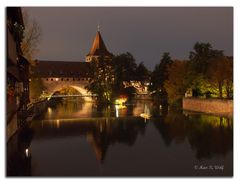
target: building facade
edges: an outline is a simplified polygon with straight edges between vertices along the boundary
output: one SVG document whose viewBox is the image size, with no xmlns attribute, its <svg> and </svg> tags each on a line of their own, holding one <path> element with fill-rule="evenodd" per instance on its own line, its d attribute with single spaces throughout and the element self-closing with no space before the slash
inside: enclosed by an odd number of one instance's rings
<svg viewBox="0 0 240 183">
<path fill-rule="evenodd" d="M 22 124 L 24 120 L 27 116 L 27 105 L 29 101 L 29 87 L 28 83 L 29 73 L 29 62 L 22 55 L 21 47 L 20 45 L 23 38 L 24 24 L 22 16 L 21 8 L 17 7 L 8 7 L 7 10 L 7 24 L 6 28 L 7 44 L 7 71 L 6 75 L 7 81 L 6 80 L 7 90 L 7 133 L 7 139 L 9 139 L 17 130 Z"/>
</svg>

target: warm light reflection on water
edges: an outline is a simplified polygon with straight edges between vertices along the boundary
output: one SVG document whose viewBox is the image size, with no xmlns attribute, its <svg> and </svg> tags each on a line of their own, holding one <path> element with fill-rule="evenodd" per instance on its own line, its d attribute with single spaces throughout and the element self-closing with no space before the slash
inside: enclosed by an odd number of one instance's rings
<svg viewBox="0 0 240 183">
<path fill-rule="evenodd" d="M 137 176 L 170 176 L 219 175 L 232 175 L 233 123 L 232 118 L 221 117 L 203 114 L 175 112 L 164 112 L 160 106 L 154 106 L 150 101 L 136 101 L 131 104 L 122 107 L 114 105 L 102 108 L 93 103 L 88 102 L 84 103 L 74 100 L 71 101 L 64 101 L 60 104 L 54 107 L 48 108 L 44 116 L 37 120 L 34 120 L 31 127 L 34 132 L 33 137 L 29 140 L 28 149 L 31 153 L 30 169 L 31 175 L 46 176 L 76 176 L 113 175 L 124 176 L 128 175 Z M 225 170 L 207 171 L 197 171 L 193 167 L 203 165 L 223 165 Z M 139 116 L 147 113 L 150 117 L 146 119 Z"/>
</svg>

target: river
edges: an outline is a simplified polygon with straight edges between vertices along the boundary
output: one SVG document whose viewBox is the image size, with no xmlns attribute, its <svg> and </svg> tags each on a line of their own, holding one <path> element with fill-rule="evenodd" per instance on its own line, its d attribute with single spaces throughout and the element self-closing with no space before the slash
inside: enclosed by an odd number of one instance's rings
<svg viewBox="0 0 240 183">
<path fill-rule="evenodd" d="M 7 146 L 7 176 L 14 176 L 124 176 L 233 176 L 233 122 L 232 118 L 222 117 L 198 113 L 180 112 L 175 112 L 171 111 L 167 113 L 162 111 L 161 106 L 155 106 L 149 101 L 136 101 L 131 104 L 125 106 L 119 105 L 113 105 L 106 108 L 99 108 L 95 103 L 83 102 L 76 100 L 64 100 L 63 102 L 54 107 L 48 107 L 44 114 L 30 123 L 30 127 L 23 134 L 19 134 L 10 141 Z"/>
</svg>

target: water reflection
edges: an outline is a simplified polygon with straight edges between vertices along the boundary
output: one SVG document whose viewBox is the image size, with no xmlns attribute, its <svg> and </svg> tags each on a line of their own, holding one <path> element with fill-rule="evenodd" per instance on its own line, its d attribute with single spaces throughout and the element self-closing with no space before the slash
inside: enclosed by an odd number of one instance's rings
<svg viewBox="0 0 240 183">
<path fill-rule="evenodd" d="M 33 175 L 48 175 L 52 176 L 75 175 L 139 175 L 165 175 L 169 176 L 180 175 L 185 176 L 199 174 L 193 170 L 192 166 L 197 162 L 210 162 L 218 164 L 223 163 L 229 159 L 226 163 L 227 170 L 224 172 L 206 172 L 202 175 L 232 175 L 232 168 L 233 124 L 232 119 L 223 117 L 219 117 L 208 115 L 177 112 L 168 112 L 158 106 L 154 106 L 151 102 L 139 101 L 123 107 L 117 106 L 100 107 L 93 103 L 83 103 L 75 101 L 65 101 L 54 107 L 49 107 L 47 111 L 43 117 L 32 122 L 31 129 L 35 132 L 31 145 L 24 146 L 23 151 L 27 157 L 30 151 L 32 160 L 30 169 L 34 170 Z M 181 163 L 172 162 L 171 159 L 167 160 L 170 152 L 176 155 Z M 145 119 L 139 116 L 143 113 L 147 113 L 151 115 L 151 119 Z M 129 152 L 130 159 L 124 156 L 125 152 Z M 171 170 L 167 171 L 165 165 L 166 161 Z M 94 164 L 92 153 L 94 154 L 94 158 L 98 163 Z M 55 165 L 61 162 L 65 165 Z M 68 162 L 70 167 L 65 167 Z M 182 170 L 178 169 L 182 166 Z M 49 162 L 53 161 L 55 164 Z"/>
<path fill-rule="evenodd" d="M 227 118 L 223 117 L 219 117 L 203 114 L 195 114 L 187 115 L 189 114 L 176 113 L 172 112 L 172 113 L 164 115 L 159 119 L 153 119 L 153 123 L 158 130 L 162 137 L 166 145 L 166 146 L 170 146 L 174 140 L 177 143 L 182 143 L 187 140 L 189 143 L 192 149 L 195 153 L 196 158 L 199 159 L 210 158 L 215 155 L 225 155 L 231 151 L 233 146 L 233 132 L 232 119 Z"/>
<path fill-rule="evenodd" d="M 69 136 L 85 136 L 87 140 L 92 147 L 96 155 L 96 159 L 101 162 L 104 162 L 105 155 L 109 146 L 115 144 L 125 144 L 129 146 L 133 145 L 138 135 L 139 134 L 144 135 L 145 125 L 144 120 L 140 118 L 130 118 L 128 119 L 119 117 L 121 118 L 94 118 L 90 120 L 84 119 L 79 119 L 75 120 L 73 119 L 51 120 L 47 120 L 43 121 L 43 125 L 39 123 L 36 123 L 32 126 L 35 130 L 35 139 L 39 140 L 44 139 L 50 139 L 61 138 Z"/>
</svg>

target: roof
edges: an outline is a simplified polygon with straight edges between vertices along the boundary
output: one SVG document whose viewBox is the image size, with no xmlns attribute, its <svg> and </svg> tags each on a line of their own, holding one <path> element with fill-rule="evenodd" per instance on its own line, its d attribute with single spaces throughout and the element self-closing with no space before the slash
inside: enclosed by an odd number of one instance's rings
<svg viewBox="0 0 240 183">
<path fill-rule="evenodd" d="M 97 33 L 93 42 L 93 44 L 89 53 L 89 54 L 86 55 L 88 56 L 113 56 L 113 54 L 108 51 L 105 45 L 101 35 L 99 30 L 98 32 L 97 30 Z"/>
<path fill-rule="evenodd" d="M 89 63 L 85 62 L 80 62 L 74 61 L 76 62 L 70 61 L 37 61 L 37 62 L 36 66 L 31 66 L 31 71 L 32 71 L 31 75 L 34 77 L 86 77 L 86 75 L 89 69 Z"/>
</svg>

